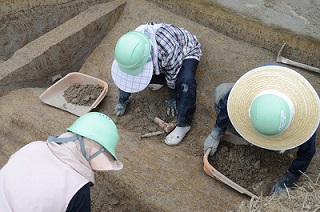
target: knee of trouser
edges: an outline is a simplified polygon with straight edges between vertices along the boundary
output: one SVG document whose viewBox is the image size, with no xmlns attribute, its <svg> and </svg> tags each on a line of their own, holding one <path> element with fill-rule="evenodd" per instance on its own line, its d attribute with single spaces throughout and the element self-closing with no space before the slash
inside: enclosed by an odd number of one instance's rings
<svg viewBox="0 0 320 212">
<path fill-rule="evenodd" d="M 235 83 L 224 83 L 220 84 L 220 85 L 216 87 L 214 94 L 213 92 L 213 97 L 216 105 L 217 105 L 222 97 L 229 92 Z"/>
<path fill-rule="evenodd" d="M 195 78 L 192 76 L 180 76 L 176 81 L 176 87 L 185 86 L 191 87 L 195 87 L 196 89 L 197 84 Z"/>
</svg>

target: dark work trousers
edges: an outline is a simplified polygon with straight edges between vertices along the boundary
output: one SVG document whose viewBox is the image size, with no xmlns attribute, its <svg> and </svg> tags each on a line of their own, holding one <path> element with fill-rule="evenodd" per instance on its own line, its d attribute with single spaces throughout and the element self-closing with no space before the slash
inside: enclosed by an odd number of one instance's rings
<svg viewBox="0 0 320 212">
<path fill-rule="evenodd" d="M 168 99 L 172 98 L 176 99 L 176 103 L 177 115 L 176 125 L 180 127 L 190 126 L 193 119 L 193 116 L 196 109 L 196 92 L 197 84 L 195 78 L 195 74 L 199 61 L 195 59 L 185 59 L 183 62 L 175 83 L 175 89 L 168 89 Z M 151 84 L 164 84 L 165 80 L 165 74 L 161 74 L 159 75 L 154 75 L 150 83 Z"/>
<path fill-rule="evenodd" d="M 91 210 L 90 191 L 90 183 L 88 183 L 82 187 L 73 197 L 70 201 L 67 208 L 66 212 L 90 212 Z"/>
<path fill-rule="evenodd" d="M 316 151 L 316 147 L 315 143 L 316 139 L 316 133 L 314 133 L 308 141 L 299 146 L 299 148 L 296 155 L 296 158 L 292 163 L 289 169 L 288 170 L 293 173 L 299 176 L 303 173 L 300 172 L 305 172 L 309 165 Z"/>
<path fill-rule="evenodd" d="M 165 74 L 163 73 L 158 74 L 160 75 L 153 75 L 151 80 L 149 84 L 156 84 L 165 85 L 166 83 Z"/>
<path fill-rule="evenodd" d="M 174 95 L 176 100 L 177 116 L 176 125 L 180 127 L 190 126 L 193 118 L 194 113 L 196 109 L 196 92 L 197 84 L 195 78 L 195 74 L 199 61 L 195 59 L 185 59 L 182 64 L 182 66 L 177 77 L 175 85 L 175 89 L 169 89 L 169 98 Z M 152 80 L 151 78 L 150 84 L 160 84 L 164 85 L 166 82 L 164 73 L 158 75 L 153 75 Z M 120 89 L 119 103 L 123 103 L 129 98 L 130 94 L 121 90 Z"/>
<path fill-rule="evenodd" d="M 316 151 L 316 147 L 315 143 L 316 139 L 316 133 L 314 133 L 309 140 L 299 146 L 298 149 L 296 156 L 288 170 L 298 176 L 301 176 L 301 172 L 305 172 L 309 165 Z M 227 94 L 222 97 L 217 105 L 215 105 L 215 109 L 217 113 L 216 125 L 222 129 L 224 133 L 225 132 L 227 128 L 231 124 L 227 111 L 227 103 L 230 92 L 230 90 Z"/>
</svg>

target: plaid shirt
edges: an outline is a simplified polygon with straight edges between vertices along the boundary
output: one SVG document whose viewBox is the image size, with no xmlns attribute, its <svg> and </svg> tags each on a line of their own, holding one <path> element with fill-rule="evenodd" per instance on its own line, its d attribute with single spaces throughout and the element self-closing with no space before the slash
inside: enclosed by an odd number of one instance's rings
<svg viewBox="0 0 320 212">
<path fill-rule="evenodd" d="M 157 30 L 155 38 L 158 46 L 158 63 L 160 72 L 165 73 L 167 83 L 169 88 L 174 89 L 176 80 L 184 59 L 195 59 L 199 61 L 202 55 L 201 45 L 195 36 L 185 29 L 181 28 L 168 24 L 163 23 L 161 27 Z M 150 25 L 159 24 L 155 22 L 151 22 Z"/>
</svg>

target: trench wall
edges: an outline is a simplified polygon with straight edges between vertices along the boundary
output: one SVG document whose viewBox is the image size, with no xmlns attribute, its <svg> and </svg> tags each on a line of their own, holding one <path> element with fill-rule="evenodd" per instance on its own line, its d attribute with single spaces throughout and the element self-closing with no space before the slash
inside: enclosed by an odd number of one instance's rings
<svg viewBox="0 0 320 212">
<path fill-rule="evenodd" d="M 125 3 L 122 1 L 114 1 L 116 2 L 97 4 L 91 7 L 46 33 L 17 50 L 8 60 L 0 64 L 0 96 L 18 88 L 27 87 L 45 86 L 49 84 L 51 78 L 58 74 L 66 74 L 70 72 L 77 71 L 81 68 L 86 59 L 95 48 L 112 28 L 122 13 Z"/>
<path fill-rule="evenodd" d="M 38 0 L 1 0 L 0 5 L 0 59 L 3 61 L 9 59 L 17 50 L 46 33 L 57 27 L 86 9 L 95 4 L 110 2 L 110 0 Z"/>
<path fill-rule="evenodd" d="M 320 7 L 320 3 L 316 1 L 311 1 L 303 2 L 295 0 L 276 1 L 272 0 L 256 1 L 242 1 L 202 0 L 147 0 L 156 4 L 160 7 L 167 9 L 177 14 L 188 18 L 193 21 L 213 29 L 230 37 L 248 42 L 260 47 L 270 50 L 276 54 L 278 53 L 283 43 L 288 43 L 282 55 L 290 59 L 313 66 L 320 67 L 320 32 L 320 17 L 319 13 Z"/>
</svg>

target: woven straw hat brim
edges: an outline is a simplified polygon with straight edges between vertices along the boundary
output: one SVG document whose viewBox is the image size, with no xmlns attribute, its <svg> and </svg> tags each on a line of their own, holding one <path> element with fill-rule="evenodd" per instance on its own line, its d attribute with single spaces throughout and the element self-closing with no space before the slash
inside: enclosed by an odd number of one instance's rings
<svg viewBox="0 0 320 212">
<path fill-rule="evenodd" d="M 239 134 L 245 139 L 256 146 L 272 150 L 287 150 L 298 146 L 307 141 L 314 133 L 318 127 L 320 116 L 320 102 L 318 94 L 307 80 L 302 75 L 291 69 L 281 66 L 271 65 L 273 66 L 263 66 L 252 70 L 243 75 L 234 85 L 229 95 L 227 108 L 231 122 Z M 256 132 L 251 123 L 248 110 L 254 97 L 261 92 L 269 89 L 276 90 L 283 93 L 289 97 L 293 103 L 295 111 L 293 118 L 288 128 L 281 134 L 279 136 L 271 137 L 264 136 Z"/>
</svg>

